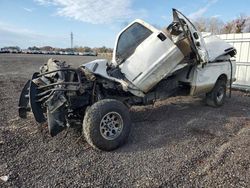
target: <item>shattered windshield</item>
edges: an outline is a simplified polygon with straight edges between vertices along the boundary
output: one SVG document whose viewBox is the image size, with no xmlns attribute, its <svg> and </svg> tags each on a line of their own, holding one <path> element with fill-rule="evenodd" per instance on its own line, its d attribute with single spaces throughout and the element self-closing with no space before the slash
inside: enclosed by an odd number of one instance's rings
<svg viewBox="0 0 250 188">
<path fill-rule="evenodd" d="M 116 60 L 118 64 L 120 64 L 130 56 L 132 55 L 132 54 L 139 45 L 148 37 L 152 34 L 152 31 L 148 29 L 142 25 L 138 23 L 134 23 L 121 34 L 118 40 L 116 52 Z"/>
</svg>

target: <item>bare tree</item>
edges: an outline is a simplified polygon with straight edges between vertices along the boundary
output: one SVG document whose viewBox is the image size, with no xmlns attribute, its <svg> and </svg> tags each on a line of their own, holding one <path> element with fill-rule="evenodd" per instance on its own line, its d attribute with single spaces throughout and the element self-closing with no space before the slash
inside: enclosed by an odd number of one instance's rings
<svg viewBox="0 0 250 188">
<path fill-rule="evenodd" d="M 194 23 L 197 29 L 201 32 L 210 32 L 214 34 L 220 34 L 224 24 L 221 20 L 216 17 L 208 18 L 201 17 L 197 19 L 196 19 Z"/>
<path fill-rule="evenodd" d="M 223 27 L 223 33 L 227 33 L 225 34 L 232 33 L 237 33 L 250 32 L 250 17 L 246 17 L 246 16 L 242 14 L 243 15 L 241 15 L 236 19 L 229 22 Z"/>
<path fill-rule="evenodd" d="M 227 23 L 226 23 L 222 29 L 222 33 L 225 34 L 233 33 L 234 29 L 234 25 L 233 22 L 229 22 Z"/>
<path fill-rule="evenodd" d="M 248 17 L 245 22 L 245 25 L 243 29 L 243 32 L 250 32 L 250 17 Z"/>
<path fill-rule="evenodd" d="M 235 33 L 242 33 L 245 26 L 246 18 L 246 16 L 242 15 L 240 15 L 240 17 L 234 21 L 235 25 Z"/>
<path fill-rule="evenodd" d="M 213 17 L 209 19 L 208 22 L 208 31 L 214 34 L 220 34 L 224 24 L 221 20 L 215 17 Z"/>
<path fill-rule="evenodd" d="M 243 14 L 241 14 L 238 18 L 228 22 L 225 25 L 222 20 L 221 20 L 216 17 L 206 18 L 202 17 L 198 18 L 194 21 L 194 24 L 199 31 L 202 32 L 210 32 L 214 34 L 220 34 L 239 33 L 243 33 L 250 32 L 250 17 L 246 16 Z"/>
<path fill-rule="evenodd" d="M 196 25 L 197 30 L 199 30 L 201 32 L 206 32 L 207 30 L 207 20 L 205 18 L 201 17 L 197 19 L 194 23 L 195 27 Z"/>
</svg>

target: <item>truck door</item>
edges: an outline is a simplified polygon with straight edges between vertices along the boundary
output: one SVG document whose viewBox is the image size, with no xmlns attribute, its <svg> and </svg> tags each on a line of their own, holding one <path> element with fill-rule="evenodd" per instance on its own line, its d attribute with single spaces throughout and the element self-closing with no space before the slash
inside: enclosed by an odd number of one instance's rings
<svg viewBox="0 0 250 188">
<path fill-rule="evenodd" d="M 186 36 L 187 37 L 188 37 L 192 50 L 196 53 L 198 61 L 201 63 L 207 63 L 208 61 L 208 53 L 205 44 L 204 40 L 201 34 L 195 27 L 189 19 L 185 17 L 182 13 L 175 9 L 173 9 L 173 14 L 174 22 L 179 22 Z"/>
<path fill-rule="evenodd" d="M 116 47 L 116 62 L 118 63 L 122 73 L 124 74 L 127 79 L 140 89 L 145 92 L 146 92 L 160 80 L 172 70 L 174 69 L 179 62 L 183 59 L 183 55 L 173 42 L 165 35 L 159 30 L 155 29 L 151 26 L 145 22 L 141 23 L 135 22 L 123 32 L 119 36 Z"/>
<path fill-rule="evenodd" d="M 132 82 L 136 80 L 141 74 L 146 72 L 155 62 L 159 62 L 163 56 L 163 55 L 168 53 L 167 51 L 171 50 L 174 46 L 173 42 L 162 33 L 160 32 L 151 32 L 150 30 L 150 35 L 139 45 L 133 45 L 133 47 L 137 46 L 135 50 L 130 50 L 134 52 L 129 57 L 120 65 L 121 71 L 125 74 L 126 78 Z M 138 31 L 133 34 L 133 38 L 136 37 L 133 41 L 137 41 L 138 40 L 136 35 L 141 35 L 147 32 Z M 148 30 L 148 28 L 141 26 L 143 25 L 138 26 L 138 23 L 136 23 L 135 27 L 142 27 L 140 28 L 144 30 L 144 29 Z M 121 36 L 120 40 L 122 40 L 123 36 Z M 128 41 L 128 37 L 126 37 L 127 39 L 127 43 Z M 127 53 L 122 53 L 125 54 Z"/>
</svg>

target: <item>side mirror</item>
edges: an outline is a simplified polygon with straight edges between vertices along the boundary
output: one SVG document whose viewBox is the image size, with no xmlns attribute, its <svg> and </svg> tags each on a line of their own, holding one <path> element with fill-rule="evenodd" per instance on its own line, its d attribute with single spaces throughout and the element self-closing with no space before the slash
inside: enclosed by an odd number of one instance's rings
<svg viewBox="0 0 250 188">
<path fill-rule="evenodd" d="M 199 36 L 196 31 L 195 33 L 194 31 L 193 35 L 196 40 L 199 39 Z"/>
</svg>

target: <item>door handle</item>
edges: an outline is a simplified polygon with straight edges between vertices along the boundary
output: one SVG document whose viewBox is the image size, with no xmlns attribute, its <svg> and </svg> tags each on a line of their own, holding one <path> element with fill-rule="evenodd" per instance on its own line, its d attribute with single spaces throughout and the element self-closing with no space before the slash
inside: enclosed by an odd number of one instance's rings
<svg viewBox="0 0 250 188">
<path fill-rule="evenodd" d="M 162 33 L 160 33 L 156 36 L 162 41 L 166 40 L 167 37 Z"/>
</svg>

